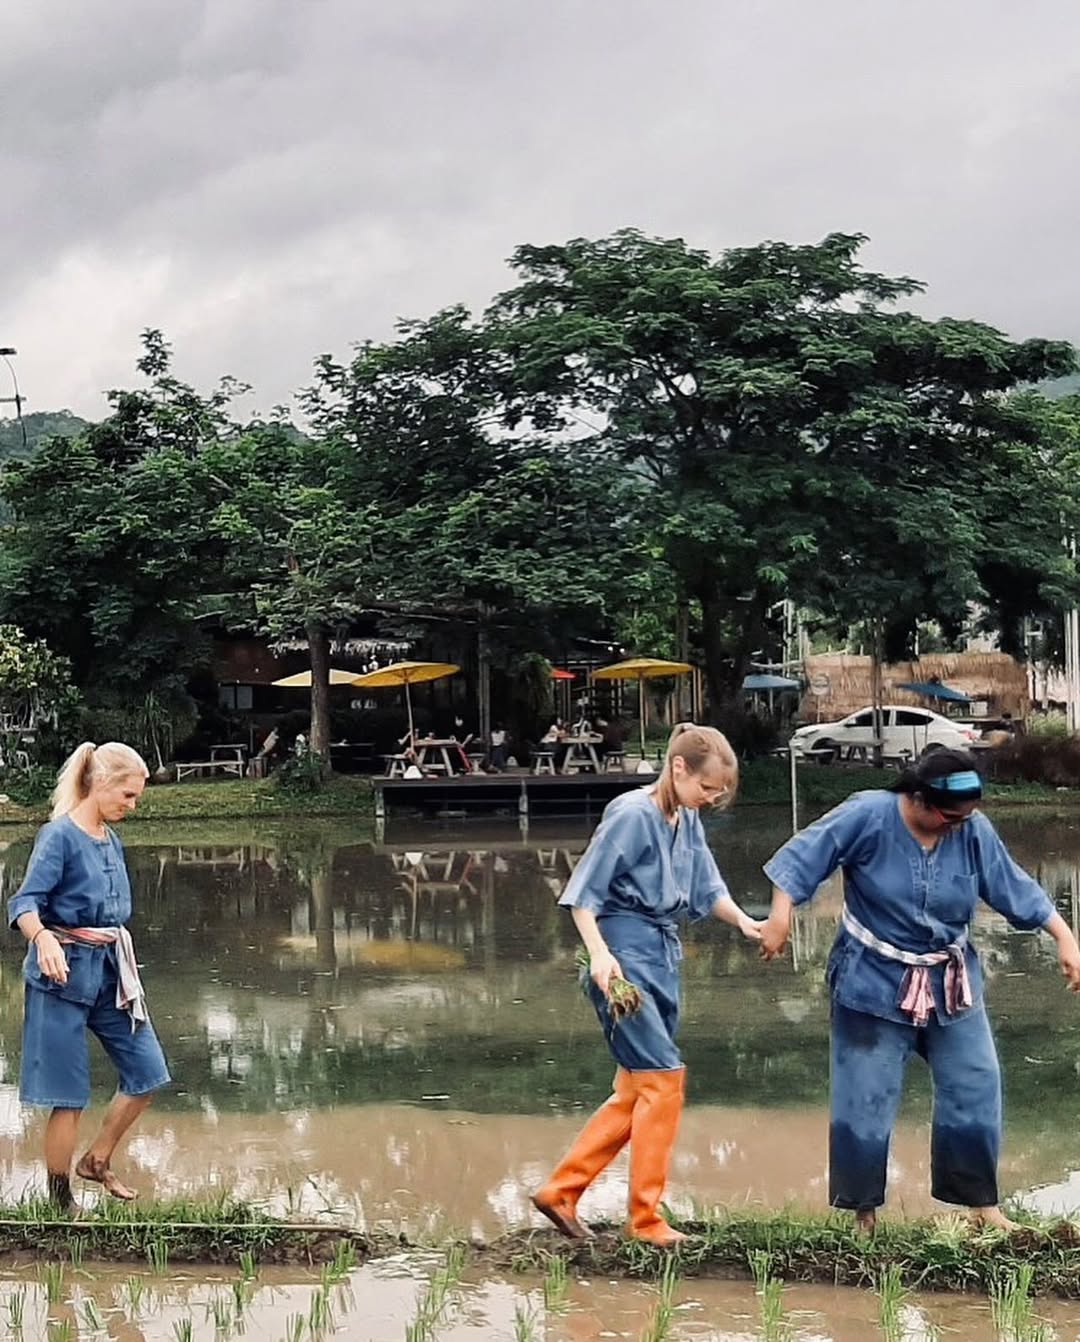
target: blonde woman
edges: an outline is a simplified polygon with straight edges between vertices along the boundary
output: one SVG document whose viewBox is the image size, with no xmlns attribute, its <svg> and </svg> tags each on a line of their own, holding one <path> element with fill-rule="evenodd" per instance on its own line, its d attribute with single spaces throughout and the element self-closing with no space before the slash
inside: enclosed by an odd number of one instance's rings
<svg viewBox="0 0 1080 1342">
<path fill-rule="evenodd" d="M 100 1130 L 74 1169 L 79 1177 L 101 1184 L 110 1195 L 129 1201 L 137 1195 L 114 1175 L 109 1164 L 119 1141 L 149 1104 L 153 1092 L 170 1082 L 165 1056 L 149 1019 L 130 934 L 125 926 L 131 914 L 131 892 L 122 845 L 110 827 L 135 809 L 149 773 L 140 755 L 126 744 L 81 744 L 63 764 L 53 796 L 52 819 L 39 831 L 23 882 L 9 903 L 9 921 L 29 942 L 24 966 L 25 1011 L 19 1094 L 23 1103 L 51 1109 L 44 1137 L 49 1196 L 64 1212 L 73 1206 L 70 1178 L 81 1112 L 89 1102 L 88 1030 L 97 1036 L 119 1073 L 119 1085 Z"/>
<path fill-rule="evenodd" d="M 682 724 L 673 731 L 663 771 L 653 786 L 625 793 L 612 801 L 559 901 L 569 908 L 590 959 L 589 993 L 617 1067 L 613 1094 L 591 1118 L 533 1203 L 561 1232 L 575 1239 L 592 1236 L 576 1214 L 581 1194 L 629 1141 L 630 1145 L 630 1236 L 666 1247 L 685 1239 L 658 1212 L 684 1100 L 685 1070 L 676 1042 L 680 1001 L 678 918 L 715 916 L 737 927 L 748 939 L 759 939 L 759 926 L 732 899 L 710 852 L 698 812 L 703 807 L 730 804 L 738 782 L 738 762 L 726 738 L 713 728 Z M 623 976 L 642 990 L 642 1010 L 616 1022 L 609 1004 L 611 978 Z"/>
</svg>

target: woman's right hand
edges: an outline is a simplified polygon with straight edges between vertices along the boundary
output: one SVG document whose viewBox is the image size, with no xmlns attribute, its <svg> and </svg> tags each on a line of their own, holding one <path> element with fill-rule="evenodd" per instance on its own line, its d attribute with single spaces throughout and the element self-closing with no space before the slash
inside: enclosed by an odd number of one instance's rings
<svg viewBox="0 0 1080 1342">
<path fill-rule="evenodd" d="M 45 977 L 60 984 L 65 984 L 68 979 L 68 964 L 62 946 L 54 934 L 47 929 L 40 932 L 33 944 L 36 951 L 39 969 Z"/>
<path fill-rule="evenodd" d="M 590 956 L 590 974 L 595 984 L 606 997 L 610 995 L 610 982 L 613 977 L 624 978 L 620 965 L 612 953 L 606 950 Z"/>
</svg>

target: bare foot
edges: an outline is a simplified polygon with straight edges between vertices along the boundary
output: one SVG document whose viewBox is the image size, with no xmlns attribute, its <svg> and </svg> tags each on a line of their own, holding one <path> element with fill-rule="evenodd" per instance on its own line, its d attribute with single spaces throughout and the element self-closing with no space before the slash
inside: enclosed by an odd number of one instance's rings
<svg viewBox="0 0 1080 1342">
<path fill-rule="evenodd" d="M 1005 1216 L 998 1206 L 971 1208 L 969 1214 L 971 1224 L 977 1228 L 986 1228 L 999 1230 L 1005 1233 L 1012 1233 L 1022 1229 L 1021 1225 Z"/>
<path fill-rule="evenodd" d="M 95 1157 L 87 1152 L 76 1165 L 75 1172 L 78 1177 L 101 1184 L 107 1193 L 120 1200 L 131 1201 L 137 1199 L 137 1192 L 122 1183 L 110 1169 L 107 1160 Z"/>
<path fill-rule="evenodd" d="M 876 1210 L 870 1209 L 855 1212 L 854 1225 L 856 1236 L 868 1238 L 874 1234 L 876 1227 Z"/>
</svg>

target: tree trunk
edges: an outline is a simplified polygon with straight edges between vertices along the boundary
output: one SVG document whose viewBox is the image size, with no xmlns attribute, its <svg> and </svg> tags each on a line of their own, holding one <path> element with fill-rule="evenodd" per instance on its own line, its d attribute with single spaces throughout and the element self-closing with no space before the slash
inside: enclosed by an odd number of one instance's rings
<svg viewBox="0 0 1080 1342">
<path fill-rule="evenodd" d="M 492 725 L 491 720 L 491 663 L 488 632 L 486 626 L 487 608 L 482 606 L 480 615 L 481 621 L 477 635 L 478 697 L 478 735 L 480 740 L 486 744 L 490 741 Z"/>
<path fill-rule="evenodd" d="M 330 768 L 329 657 L 329 639 L 325 627 L 316 622 L 310 622 L 305 627 L 309 650 L 312 677 L 311 694 L 311 722 L 309 747 L 311 751 L 321 757 L 326 768 Z"/>
<path fill-rule="evenodd" d="M 676 661 L 689 662 L 689 603 L 685 595 L 680 595 L 677 605 L 675 623 Z M 676 698 L 675 711 L 677 720 L 687 720 L 691 715 L 689 705 L 692 701 L 689 678 L 680 676 L 676 682 Z"/>
<path fill-rule="evenodd" d="M 754 649 L 760 641 L 765 608 L 764 600 L 757 597 L 745 604 L 743 625 L 733 645 L 724 636 L 725 617 L 731 616 L 731 605 L 719 594 L 711 592 L 700 596 L 702 611 L 702 633 L 705 658 L 705 678 L 708 701 L 706 716 L 709 722 L 722 730 L 737 750 L 743 745 L 746 734 L 746 717 L 742 684 L 749 670 Z"/>
</svg>

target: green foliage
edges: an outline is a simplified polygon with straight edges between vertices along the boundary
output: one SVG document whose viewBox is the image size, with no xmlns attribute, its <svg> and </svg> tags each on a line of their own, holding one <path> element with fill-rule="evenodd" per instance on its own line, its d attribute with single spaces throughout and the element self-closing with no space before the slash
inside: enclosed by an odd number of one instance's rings
<svg viewBox="0 0 1080 1342">
<path fill-rule="evenodd" d="M 813 247 L 768 243 L 712 257 L 677 240 L 652 239 L 626 229 L 608 238 L 517 249 L 520 285 L 497 301 L 491 316 L 514 381 L 512 411 L 555 433 L 596 425 L 578 450 L 628 465 L 642 483 L 644 514 L 677 587 L 700 603 L 702 643 L 714 712 L 735 701 L 753 650 L 761 645 L 769 608 L 783 596 L 816 605 L 841 622 L 886 613 L 902 626 L 928 614 L 952 621 L 976 598 L 1003 605 L 1008 592 L 1029 605 L 1049 586 L 1009 585 L 1005 573 L 1046 563 L 1059 590 L 1075 590 L 1075 577 L 1037 490 L 1041 439 L 1028 411 L 1001 405 L 1001 392 L 1039 377 L 1072 371 L 1070 347 L 1041 340 L 1015 344 L 986 326 L 952 319 L 930 322 L 893 308 L 921 288 L 915 281 L 876 274 L 858 264 L 862 236 L 832 234 Z M 1002 551 L 999 530 L 1007 499 L 1011 545 Z"/>
<path fill-rule="evenodd" d="M 274 783 L 279 791 L 297 797 L 305 796 L 322 791 L 327 781 L 327 771 L 325 761 L 321 756 L 308 749 L 290 755 L 277 770 L 274 776 Z"/>
</svg>

